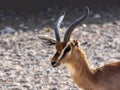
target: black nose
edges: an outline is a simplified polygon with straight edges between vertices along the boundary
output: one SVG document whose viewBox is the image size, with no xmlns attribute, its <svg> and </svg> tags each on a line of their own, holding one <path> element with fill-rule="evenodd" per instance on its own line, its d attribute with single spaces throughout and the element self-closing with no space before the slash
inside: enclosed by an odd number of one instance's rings
<svg viewBox="0 0 120 90">
<path fill-rule="evenodd" d="M 51 62 L 51 65 L 54 67 L 56 67 L 56 62 Z"/>
</svg>

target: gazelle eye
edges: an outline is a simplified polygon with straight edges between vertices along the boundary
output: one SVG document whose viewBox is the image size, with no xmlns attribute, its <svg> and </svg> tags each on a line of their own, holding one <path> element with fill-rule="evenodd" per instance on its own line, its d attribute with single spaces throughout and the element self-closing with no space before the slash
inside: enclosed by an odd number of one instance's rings
<svg viewBox="0 0 120 90">
<path fill-rule="evenodd" d="M 65 49 L 63 54 L 61 58 L 62 58 L 71 50 L 70 46 L 66 46 L 68 47 Z"/>
<path fill-rule="evenodd" d="M 65 50 L 65 52 L 69 52 L 71 49 L 69 45 Z"/>
</svg>

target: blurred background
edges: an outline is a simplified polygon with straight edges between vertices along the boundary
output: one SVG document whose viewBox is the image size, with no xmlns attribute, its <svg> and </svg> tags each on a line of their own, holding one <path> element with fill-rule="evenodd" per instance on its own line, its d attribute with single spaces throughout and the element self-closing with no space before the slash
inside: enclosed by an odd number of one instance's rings
<svg viewBox="0 0 120 90">
<path fill-rule="evenodd" d="M 0 0 L 0 90 L 78 90 L 78 88 L 72 79 L 70 75 L 68 70 L 64 67 L 54 68 L 51 67 L 50 60 L 56 51 L 54 46 L 49 46 L 45 45 L 42 41 L 38 39 L 37 35 L 45 35 L 50 36 L 54 39 L 54 24 L 56 20 L 60 15 L 60 13 L 66 9 L 66 13 L 65 17 L 61 26 L 60 32 L 61 38 L 63 38 L 66 30 L 69 25 L 75 20 L 83 14 L 85 5 L 89 6 L 90 12 L 88 18 L 82 23 L 78 26 L 72 34 L 72 38 L 75 38 L 79 40 L 83 49 L 85 52 L 91 67 L 96 68 L 104 65 L 111 62 L 115 62 L 120 60 L 120 0 Z"/>
<path fill-rule="evenodd" d="M 11 9 L 19 11 L 29 11 L 33 12 L 34 11 L 38 11 L 43 9 L 44 10 L 48 8 L 53 8 L 57 7 L 61 8 L 65 7 L 69 8 L 70 7 L 74 8 L 78 8 L 84 5 L 88 5 L 90 7 L 95 7 L 93 8 L 100 6 L 113 5 L 111 6 L 116 5 L 114 6 L 118 5 L 119 7 L 120 1 L 118 0 L 73 0 L 75 1 L 71 0 L 67 1 L 69 0 L 61 0 L 63 1 L 59 0 L 51 0 L 53 1 L 45 0 L 22 0 L 18 1 L 14 0 L 9 1 L 7 0 L 1 0 L 0 3 L 0 8 L 3 9 Z"/>
</svg>

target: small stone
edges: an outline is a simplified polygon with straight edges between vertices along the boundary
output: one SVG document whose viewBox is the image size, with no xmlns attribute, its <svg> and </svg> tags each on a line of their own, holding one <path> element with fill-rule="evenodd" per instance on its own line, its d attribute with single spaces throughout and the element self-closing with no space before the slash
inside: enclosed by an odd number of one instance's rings
<svg viewBox="0 0 120 90">
<path fill-rule="evenodd" d="M 84 27 L 87 27 L 87 25 L 85 24 L 81 25 Z"/>
<path fill-rule="evenodd" d="M 97 18 L 101 18 L 101 15 L 99 14 L 95 14 L 94 18 L 99 19 Z"/>
<path fill-rule="evenodd" d="M 6 27 L 5 29 L 0 30 L 0 34 L 2 34 L 6 33 L 11 34 L 15 33 L 15 29 L 14 29 L 10 27 Z"/>
<path fill-rule="evenodd" d="M 24 31 L 28 30 L 28 27 L 23 24 L 21 24 L 20 23 L 19 28 Z"/>
<path fill-rule="evenodd" d="M 34 32 L 37 32 L 38 30 L 39 29 L 34 29 Z"/>
<path fill-rule="evenodd" d="M 53 30 L 50 28 L 44 28 L 45 33 L 46 32 L 49 32 Z"/>
</svg>

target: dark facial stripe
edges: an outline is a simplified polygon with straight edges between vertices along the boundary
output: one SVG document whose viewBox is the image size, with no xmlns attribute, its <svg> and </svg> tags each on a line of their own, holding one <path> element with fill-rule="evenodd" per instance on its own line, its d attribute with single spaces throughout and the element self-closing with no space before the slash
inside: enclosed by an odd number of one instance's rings
<svg viewBox="0 0 120 90">
<path fill-rule="evenodd" d="M 57 52 L 55 55 L 57 57 L 61 56 L 59 55 L 61 54 Z"/>
<path fill-rule="evenodd" d="M 70 46 L 67 46 L 67 47 L 64 51 L 63 55 L 62 55 L 61 59 L 71 50 Z"/>
</svg>

